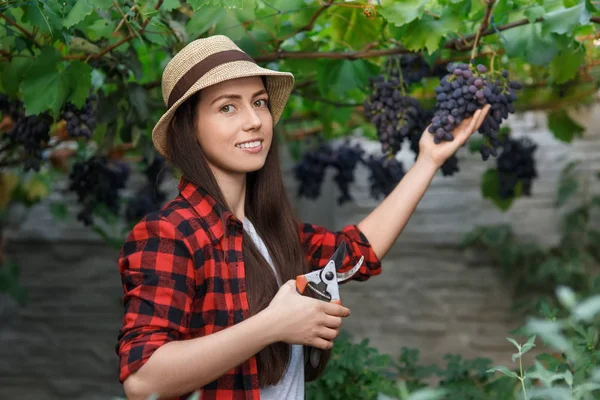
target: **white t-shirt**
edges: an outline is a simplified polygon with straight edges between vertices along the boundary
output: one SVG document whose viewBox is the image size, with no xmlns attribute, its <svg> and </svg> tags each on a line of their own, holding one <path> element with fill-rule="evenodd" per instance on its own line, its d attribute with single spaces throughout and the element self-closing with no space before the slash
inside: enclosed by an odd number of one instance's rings
<svg viewBox="0 0 600 400">
<path fill-rule="evenodd" d="M 286 371 L 281 381 L 275 385 L 266 387 L 260 390 L 260 396 L 261 400 L 279 400 L 283 399 L 296 400 L 304 400 L 305 392 L 304 369 L 304 354 L 302 345 L 292 345 L 292 352 L 290 362 Z M 252 224 L 246 217 L 243 221 L 244 228 L 265 259 L 266 259 L 273 270 L 277 279 L 279 286 L 282 284 L 275 269 L 271 258 L 265 245 Z"/>
</svg>

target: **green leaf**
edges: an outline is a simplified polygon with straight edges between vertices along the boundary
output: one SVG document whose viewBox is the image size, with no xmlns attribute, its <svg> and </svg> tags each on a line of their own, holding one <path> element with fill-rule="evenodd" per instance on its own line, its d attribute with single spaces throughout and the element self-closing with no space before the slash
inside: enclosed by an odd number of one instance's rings
<svg viewBox="0 0 600 400">
<path fill-rule="evenodd" d="M 518 378 L 518 375 L 514 372 L 510 371 L 507 367 L 503 366 L 497 366 L 485 371 L 488 373 L 500 372 L 507 376 L 514 378 Z"/>
<path fill-rule="evenodd" d="M 499 190 L 500 184 L 497 170 L 495 168 L 491 168 L 483 173 L 481 181 L 481 192 L 484 198 L 487 198 L 493 201 L 493 202 L 500 210 L 505 211 L 509 209 L 514 199 L 513 198 L 505 199 L 500 198 L 499 194 Z"/>
<path fill-rule="evenodd" d="M 128 98 L 129 102 L 132 106 L 136 113 L 136 118 L 139 124 L 143 124 L 147 121 L 149 116 L 148 99 L 147 93 L 145 89 L 141 86 L 137 84 L 130 84 L 126 91 Z"/>
<path fill-rule="evenodd" d="M 526 9 L 524 13 L 530 23 L 534 23 L 535 20 L 540 17 L 544 16 L 545 12 L 544 8 L 538 5 Z"/>
<path fill-rule="evenodd" d="M 5 91 L 9 94 L 14 96 L 18 93 L 20 85 L 28 70 L 33 63 L 33 60 L 29 58 L 14 57 L 2 72 L 2 84 Z"/>
<path fill-rule="evenodd" d="M 160 8 L 160 10 L 164 12 L 168 12 L 173 10 L 181 6 L 181 4 L 180 0 L 164 0 Z"/>
<path fill-rule="evenodd" d="M 326 18 L 327 18 L 331 26 L 325 30 L 334 40 L 348 45 L 353 49 L 357 50 L 378 39 L 381 33 L 382 19 L 369 20 L 364 14 L 363 10 L 359 8 L 337 7 L 339 8 L 332 7 Z"/>
<path fill-rule="evenodd" d="M 580 4 L 574 7 L 560 9 L 546 14 L 542 23 L 542 35 L 547 35 L 548 33 L 565 34 L 569 33 L 578 26 L 587 24 L 590 21 L 591 15 L 586 9 L 584 4 Z"/>
<path fill-rule="evenodd" d="M 521 346 L 516 342 L 517 341 L 511 338 L 506 338 L 509 342 L 513 344 L 519 351 L 521 350 Z"/>
<path fill-rule="evenodd" d="M 557 53 L 556 43 L 550 38 L 542 35 L 540 24 L 528 24 L 521 27 L 514 28 L 503 32 L 505 49 L 507 54 L 510 58 L 522 58 L 535 65 L 546 66 L 550 63 Z"/>
<path fill-rule="evenodd" d="M 49 6 L 46 2 L 41 2 L 35 1 L 35 3 L 24 8 L 24 17 L 31 25 L 39 28 L 40 32 L 50 34 L 55 37 L 62 29 L 62 20 Z"/>
<path fill-rule="evenodd" d="M 594 0 L 585 0 L 585 2 L 586 10 L 591 13 L 593 13 L 599 11 L 600 11 L 600 4 L 598 4 L 598 2 Z"/>
<path fill-rule="evenodd" d="M 193 14 L 193 15 L 187 23 L 185 28 L 187 32 L 194 32 L 194 34 L 198 36 L 203 35 L 207 31 L 216 25 L 217 22 L 225 16 L 225 10 L 221 8 L 215 7 L 204 7 L 201 12 L 197 12 Z"/>
<path fill-rule="evenodd" d="M 581 303 L 574 307 L 573 311 L 573 315 L 577 318 L 581 320 L 586 320 L 591 321 L 600 311 L 600 295 L 596 295 L 589 298 L 581 302 Z"/>
<path fill-rule="evenodd" d="M 52 110 L 55 116 L 58 115 L 59 108 L 63 104 L 69 93 L 69 86 L 63 74 L 58 71 L 58 63 L 60 59 L 60 54 L 53 48 L 45 47 L 35 60 L 20 87 L 23 94 L 23 99 L 27 115 L 38 114 L 48 109 Z"/>
<path fill-rule="evenodd" d="M 414 20 L 410 23 L 404 26 L 402 30 L 402 41 L 407 49 L 415 51 L 426 49 L 430 55 L 439 49 L 441 40 L 448 34 L 459 31 L 461 26 L 461 19 L 458 15 L 449 14 L 439 19 L 439 20 L 429 15 L 423 15 L 421 19 Z"/>
<path fill-rule="evenodd" d="M 414 20 L 421 17 L 423 14 L 427 0 L 405 0 L 401 1 L 389 0 L 383 0 L 381 6 L 378 10 L 378 13 L 382 15 L 385 19 L 396 26 L 400 26 L 409 23 Z"/>
<path fill-rule="evenodd" d="M 323 60 L 319 62 L 317 69 L 318 73 L 317 78 L 319 89 L 322 95 L 327 96 L 330 92 L 338 96 L 342 96 L 355 89 L 363 87 L 368 84 L 368 80 L 370 76 L 374 75 L 374 67 L 369 61 L 360 59 L 355 61 L 345 60 Z"/>
<path fill-rule="evenodd" d="M 71 9 L 64 20 L 62 25 L 66 28 L 69 28 L 78 23 L 82 21 L 85 17 L 89 15 L 93 12 L 94 8 L 89 0 L 78 0 L 75 4 Z"/>
<path fill-rule="evenodd" d="M 68 215 L 68 210 L 65 204 L 63 203 L 51 203 L 49 207 L 50 209 L 51 214 L 57 219 L 61 220 L 65 220 Z"/>
<path fill-rule="evenodd" d="M 558 188 L 556 202 L 556 206 L 561 207 L 566 203 L 568 199 L 572 197 L 579 189 L 579 181 L 573 177 L 569 177 L 562 180 L 561 181 Z"/>
<path fill-rule="evenodd" d="M 568 49 L 561 50 L 551 63 L 549 69 L 550 75 L 553 81 L 559 84 L 567 82 L 577 76 L 580 67 L 585 60 L 585 52 L 581 49 L 572 49 L 568 48 Z"/>
<path fill-rule="evenodd" d="M 89 94 L 92 84 L 91 77 L 92 71 L 92 67 L 85 63 L 77 60 L 75 60 L 70 63 L 68 67 L 64 72 L 65 78 L 69 83 L 70 94 L 68 100 L 78 107 L 82 107 Z"/>
<path fill-rule="evenodd" d="M 535 347 L 535 343 L 536 335 L 531 336 L 528 341 L 522 346 L 521 350 L 521 354 L 524 354 L 528 352 L 531 348 Z"/>
<path fill-rule="evenodd" d="M 196 11 L 205 6 L 212 6 L 231 9 L 247 7 L 250 5 L 246 4 L 246 0 L 187 0 L 188 4 Z"/>
<path fill-rule="evenodd" d="M 576 136 L 583 136 L 584 128 L 573 120 L 568 114 L 566 110 L 549 112 L 548 117 L 548 127 L 556 138 L 564 142 L 570 143 Z"/>
</svg>

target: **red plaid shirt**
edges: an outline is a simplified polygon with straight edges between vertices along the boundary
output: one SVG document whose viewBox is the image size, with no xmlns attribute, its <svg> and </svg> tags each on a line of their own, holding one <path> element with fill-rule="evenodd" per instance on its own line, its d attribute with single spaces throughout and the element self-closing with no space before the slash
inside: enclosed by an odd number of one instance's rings
<svg viewBox="0 0 600 400">
<path fill-rule="evenodd" d="M 209 194 L 183 178 L 179 185 L 179 195 L 157 212 L 149 214 L 132 229 L 121 251 L 119 265 L 124 293 L 124 316 L 116 348 L 120 361 L 120 381 L 122 382 L 145 363 L 157 348 L 170 341 L 188 339 L 214 333 L 240 322 L 248 317 L 248 300 L 245 292 L 244 263 L 242 255 L 242 222 L 227 210 L 217 204 Z M 350 249 L 341 272 L 348 270 L 364 255 L 365 261 L 353 279 L 363 281 L 381 272 L 381 265 L 366 238 L 355 225 L 350 225 L 335 233 L 318 226 L 300 223 L 299 232 L 310 269 L 322 268 L 343 238 Z M 256 358 L 253 357 L 201 389 L 202 400 L 259 399 Z M 186 399 L 188 394 L 179 398 Z"/>
</svg>

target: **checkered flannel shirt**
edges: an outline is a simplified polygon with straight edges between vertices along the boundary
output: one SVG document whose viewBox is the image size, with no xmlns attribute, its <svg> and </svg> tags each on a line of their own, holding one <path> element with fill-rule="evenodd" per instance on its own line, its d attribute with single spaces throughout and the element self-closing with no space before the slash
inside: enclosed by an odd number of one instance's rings
<svg viewBox="0 0 600 400">
<path fill-rule="evenodd" d="M 141 367 L 159 347 L 170 341 L 189 339 L 214 333 L 240 322 L 248 317 L 248 301 L 245 289 L 245 276 L 242 252 L 243 223 L 227 210 L 217 204 L 207 192 L 183 178 L 179 184 L 179 195 L 159 211 L 149 214 L 132 229 L 121 251 L 118 264 L 122 280 L 124 315 L 116 347 L 120 360 L 119 378 L 121 382 Z M 352 279 L 363 281 L 381 272 L 381 264 L 365 237 L 355 225 L 349 225 L 337 233 L 321 227 L 299 222 L 299 232 L 309 266 L 312 270 L 324 267 L 340 241 L 346 240 L 349 250 L 341 272 L 348 270 L 364 255 L 365 261 Z M 259 399 L 256 358 L 252 357 L 216 380 L 199 389 L 203 400 Z M 187 399 L 188 394 L 178 398 Z"/>
</svg>

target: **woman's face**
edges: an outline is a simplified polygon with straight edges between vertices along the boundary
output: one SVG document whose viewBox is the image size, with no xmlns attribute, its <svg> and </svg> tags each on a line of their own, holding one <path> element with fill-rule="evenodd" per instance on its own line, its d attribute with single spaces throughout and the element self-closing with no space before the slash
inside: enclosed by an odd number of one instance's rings
<svg viewBox="0 0 600 400">
<path fill-rule="evenodd" d="M 210 86 L 201 91 L 197 112 L 197 129 L 196 136 L 204 152 L 208 162 L 216 175 L 237 175 L 258 170 L 264 165 L 272 140 L 273 131 L 272 116 L 267 106 L 268 95 L 260 77 L 247 77 L 227 81 Z"/>
</svg>

